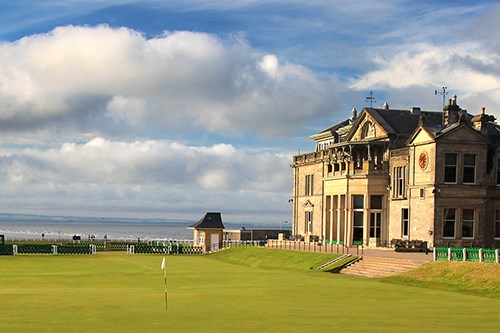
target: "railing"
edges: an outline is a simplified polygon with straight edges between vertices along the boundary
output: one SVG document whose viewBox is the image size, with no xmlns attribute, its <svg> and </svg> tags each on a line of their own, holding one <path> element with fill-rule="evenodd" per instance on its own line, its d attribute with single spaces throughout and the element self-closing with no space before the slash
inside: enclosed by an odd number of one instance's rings
<svg viewBox="0 0 500 333">
<path fill-rule="evenodd" d="M 274 240 L 268 240 L 265 247 L 272 248 L 303 251 L 314 252 L 332 253 L 343 254 L 349 254 L 349 247 L 345 246 L 343 242 L 338 242 L 332 241 L 324 244 L 317 242 L 288 241 Z M 359 246 L 356 246 L 357 254 L 359 254 Z M 364 250 L 361 244 L 361 251 Z"/>
<path fill-rule="evenodd" d="M 485 262 L 500 263 L 500 256 L 499 249 L 466 248 L 437 247 L 434 247 L 433 254 L 434 260 L 460 261 L 479 262 Z"/>
<path fill-rule="evenodd" d="M 174 243 L 170 243 L 165 245 L 150 245 L 146 243 L 138 243 L 127 245 L 126 251 L 130 254 L 204 254 L 204 247 L 202 246 L 186 245 Z"/>
<path fill-rule="evenodd" d="M 225 248 L 238 247 L 242 247 L 265 246 L 268 241 L 264 240 L 253 240 L 255 241 L 247 240 L 224 240 L 222 243 L 222 247 Z"/>
<path fill-rule="evenodd" d="M 0 254 L 5 255 L 33 254 L 96 254 L 97 249 L 96 245 L 92 244 L 61 244 L 57 245 L 49 244 L 5 244 L 0 246 Z"/>
</svg>

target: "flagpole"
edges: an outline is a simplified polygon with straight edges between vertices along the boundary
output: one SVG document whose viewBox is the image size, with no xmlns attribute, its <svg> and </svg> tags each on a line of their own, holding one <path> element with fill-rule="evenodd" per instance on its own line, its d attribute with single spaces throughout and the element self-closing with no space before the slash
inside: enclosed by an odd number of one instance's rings
<svg viewBox="0 0 500 333">
<path fill-rule="evenodd" d="M 166 257 L 164 256 L 161 267 L 163 269 L 164 275 L 164 284 L 165 302 L 166 310 L 168 310 L 168 299 L 167 284 L 167 280 L 166 263 Z"/>
</svg>

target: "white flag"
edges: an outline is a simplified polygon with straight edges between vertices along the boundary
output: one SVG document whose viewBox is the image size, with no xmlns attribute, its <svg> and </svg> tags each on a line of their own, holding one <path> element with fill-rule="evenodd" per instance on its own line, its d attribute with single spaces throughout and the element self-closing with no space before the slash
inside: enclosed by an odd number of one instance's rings
<svg viewBox="0 0 500 333">
<path fill-rule="evenodd" d="M 161 269 L 164 270 L 165 268 L 166 260 L 165 262 L 165 258 L 164 256 L 161 264 Z"/>
</svg>

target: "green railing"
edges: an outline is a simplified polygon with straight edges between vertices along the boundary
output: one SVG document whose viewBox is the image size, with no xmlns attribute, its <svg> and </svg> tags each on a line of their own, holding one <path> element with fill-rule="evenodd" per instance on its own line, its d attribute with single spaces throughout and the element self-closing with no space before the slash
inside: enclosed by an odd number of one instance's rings
<svg viewBox="0 0 500 333">
<path fill-rule="evenodd" d="M 34 243 L 32 244 L 25 243 L 21 244 L 8 244 L 0 245 L 0 254 L 8 255 L 29 254 L 95 254 L 96 250 L 96 246 L 92 244 L 57 244 L 59 245 L 51 244 L 40 244 Z"/>
<path fill-rule="evenodd" d="M 325 245 L 344 245 L 344 242 L 342 241 L 326 240 L 325 241 Z M 358 242 L 353 242 L 353 245 L 362 245 L 362 242 L 359 242 L 360 244 L 355 244 L 358 243 Z"/>
<path fill-rule="evenodd" d="M 498 256 L 497 252 L 500 250 L 488 249 L 483 249 L 482 253 L 483 255 L 482 261 L 485 262 L 497 262 L 498 264 Z"/>
<path fill-rule="evenodd" d="M 464 252 L 462 248 L 451 248 L 451 260 L 456 261 L 463 261 L 464 257 Z"/>
<path fill-rule="evenodd" d="M 457 248 L 435 247 L 434 250 L 434 260 L 455 261 L 483 262 L 500 263 L 500 258 L 499 249 L 493 249 L 471 248 Z"/>
<path fill-rule="evenodd" d="M 448 257 L 448 248 L 442 247 L 435 247 L 434 250 L 435 260 L 449 260 Z"/>
<path fill-rule="evenodd" d="M 60 254 L 92 254 L 92 252 L 91 245 L 87 244 L 73 244 L 71 245 L 58 245 L 57 248 L 57 253 Z"/>
<path fill-rule="evenodd" d="M 11 244 L 0 244 L 0 255 L 13 255 L 13 245 Z"/>
<path fill-rule="evenodd" d="M 17 247 L 17 253 L 20 254 L 51 254 L 52 252 L 52 245 L 50 244 L 18 244 Z"/>
<path fill-rule="evenodd" d="M 478 248 L 465 248 L 466 260 L 467 261 L 475 262 L 479 262 L 481 258 L 480 257 L 480 249 Z"/>
<path fill-rule="evenodd" d="M 158 245 L 156 246 L 143 243 L 135 243 L 127 246 L 127 252 L 131 254 L 203 254 L 205 249 L 201 246 L 184 245 L 176 243 L 174 243 L 163 245 Z"/>
</svg>

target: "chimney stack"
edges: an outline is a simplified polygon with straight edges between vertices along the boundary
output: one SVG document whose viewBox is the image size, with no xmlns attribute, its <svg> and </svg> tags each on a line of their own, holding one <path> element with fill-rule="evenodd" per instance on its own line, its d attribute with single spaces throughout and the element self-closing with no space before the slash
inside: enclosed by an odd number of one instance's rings
<svg viewBox="0 0 500 333">
<path fill-rule="evenodd" d="M 485 112 L 485 107 L 482 107 L 480 113 L 474 116 L 471 121 L 474 129 L 484 135 L 486 135 L 488 131 L 488 122 L 495 122 L 496 118 L 495 117 L 491 115 L 487 115 Z"/>
<path fill-rule="evenodd" d="M 354 120 L 357 118 L 357 112 L 356 108 L 353 107 L 352 111 L 351 112 L 351 119 Z"/>
<path fill-rule="evenodd" d="M 452 99 L 448 99 L 448 105 L 444 107 L 443 111 L 444 115 L 443 120 L 443 125 L 446 126 L 451 125 L 457 122 L 458 122 L 460 113 L 462 113 L 462 109 L 458 106 L 457 101 L 457 96 L 453 95 Z"/>
</svg>

